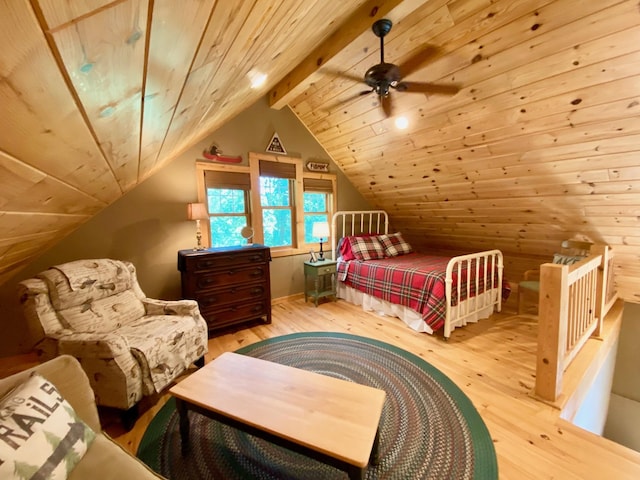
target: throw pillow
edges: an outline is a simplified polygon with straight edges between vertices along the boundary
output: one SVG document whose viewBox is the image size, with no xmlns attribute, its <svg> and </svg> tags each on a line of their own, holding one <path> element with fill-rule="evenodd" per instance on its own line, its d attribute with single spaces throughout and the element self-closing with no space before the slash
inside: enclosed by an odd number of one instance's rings
<svg viewBox="0 0 640 480">
<path fill-rule="evenodd" d="M 580 255 L 568 255 L 557 253 L 554 256 L 552 263 L 557 264 L 568 265 L 572 265 L 582 260 L 587 257 Z"/>
<path fill-rule="evenodd" d="M 351 248 L 356 259 L 365 261 L 368 260 L 382 259 L 385 257 L 384 248 L 379 241 L 377 237 L 372 236 L 370 237 L 351 237 Z"/>
<path fill-rule="evenodd" d="M 411 245 L 404 240 L 400 232 L 390 235 L 383 235 L 379 237 L 381 243 L 385 249 L 386 256 L 391 257 L 412 253 L 412 249 Z"/>
<path fill-rule="evenodd" d="M 67 401 L 61 397 L 55 386 L 35 372 L 29 379 L 5 395 L 0 401 L 0 479 L 42 479 L 63 480 L 80 460 L 95 437 L 95 432 L 80 419 Z"/>
</svg>

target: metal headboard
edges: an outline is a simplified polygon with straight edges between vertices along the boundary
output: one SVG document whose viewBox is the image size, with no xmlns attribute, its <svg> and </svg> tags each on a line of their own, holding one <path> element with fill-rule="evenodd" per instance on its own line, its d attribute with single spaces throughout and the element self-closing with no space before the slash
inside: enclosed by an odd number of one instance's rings
<svg viewBox="0 0 640 480">
<path fill-rule="evenodd" d="M 387 234 L 389 226 L 388 214 L 383 210 L 369 210 L 365 211 L 339 211 L 335 213 L 332 218 L 332 259 L 336 260 L 336 251 L 339 240 L 344 236 L 366 234 Z"/>
</svg>

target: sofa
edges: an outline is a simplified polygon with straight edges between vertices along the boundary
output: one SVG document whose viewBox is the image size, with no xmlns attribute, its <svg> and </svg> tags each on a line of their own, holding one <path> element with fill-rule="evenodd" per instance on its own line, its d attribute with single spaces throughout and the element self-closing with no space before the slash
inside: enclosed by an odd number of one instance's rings
<svg viewBox="0 0 640 480">
<path fill-rule="evenodd" d="M 163 301 L 146 297 L 138 283 L 135 266 L 131 262 L 109 259 L 87 259 L 56 265 L 18 284 L 18 292 L 25 316 L 31 325 L 41 324 L 44 337 L 36 346 L 41 359 L 45 361 L 65 353 L 77 358 L 88 377 L 96 396 L 97 404 L 135 413 L 134 407 L 143 396 L 159 393 L 194 363 L 201 366 L 208 349 L 208 329 L 195 300 Z"/>
<path fill-rule="evenodd" d="M 0 478 L 39 478 L 84 480 L 163 479 L 102 432 L 95 400 L 88 378 L 77 360 L 69 355 L 62 355 L 28 370 L 0 379 L 0 432 Z M 37 467 L 38 477 L 30 473 L 28 477 L 18 474 L 24 471 L 33 472 Z M 52 439 L 62 439 L 57 445 Z M 22 409 L 30 409 L 27 414 Z"/>
</svg>

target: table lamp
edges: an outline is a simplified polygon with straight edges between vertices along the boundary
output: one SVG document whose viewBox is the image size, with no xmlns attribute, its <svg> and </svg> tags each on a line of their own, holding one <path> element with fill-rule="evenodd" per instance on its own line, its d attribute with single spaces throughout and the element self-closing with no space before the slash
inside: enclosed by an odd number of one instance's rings
<svg viewBox="0 0 640 480">
<path fill-rule="evenodd" d="M 318 261 L 324 261 L 323 252 L 323 239 L 327 239 L 330 235 L 330 231 L 328 222 L 315 222 L 312 227 L 312 237 L 320 239 L 320 249 L 319 254 Z"/>
<path fill-rule="evenodd" d="M 203 203 L 189 203 L 187 206 L 187 210 L 188 220 L 196 220 L 196 232 L 197 244 L 194 250 L 203 250 L 204 248 L 201 243 L 202 236 L 201 231 L 200 224 L 200 220 L 208 219 L 209 217 L 206 205 Z"/>
</svg>

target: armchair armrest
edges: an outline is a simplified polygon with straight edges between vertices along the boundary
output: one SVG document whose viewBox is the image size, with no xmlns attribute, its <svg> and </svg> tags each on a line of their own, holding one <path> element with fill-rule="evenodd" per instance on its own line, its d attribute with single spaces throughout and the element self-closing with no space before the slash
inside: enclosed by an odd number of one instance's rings
<svg viewBox="0 0 640 480">
<path fill-rule="evenodd" d="M 111 333 L 86 333 L 72 332 L 68 330 L 64 330 L 48 337 L 57 341 L 59 354 L 68 354 L 79 359 L 83 358 L 106 359 L 115 359 L 122 356 L 128 357 L 132 356 L 126 339 L 122 336 Z"/>
<path fill-rule="evenodd" d="M 197 302 L 194 300 L 180 300 L 170 301 L 147 298 L 143 298 L 142 301 L 147 315 L 164 315 L 197 316 L 200 314 Z"/>
<path fill-rule="evenodd" d="M 540 279 L 540 270 L 538 269 L 536 270 L 528 270 L 524 272 L 524 280 L 527 281 L 537 280 L 538 282 Z"/>
</svg>

